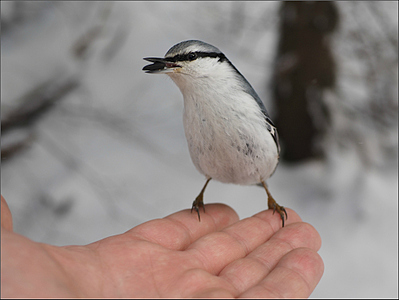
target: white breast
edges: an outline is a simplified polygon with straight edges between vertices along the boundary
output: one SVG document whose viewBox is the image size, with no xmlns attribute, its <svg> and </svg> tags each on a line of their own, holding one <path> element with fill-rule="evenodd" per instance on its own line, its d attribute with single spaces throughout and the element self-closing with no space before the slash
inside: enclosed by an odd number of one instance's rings
<svg viewBox="0 0 399 300">
<path fill-rule="evenodd" d="M 224 78 L 223 80 L 204 78 L 188 78 L 179 75 L 171 77 L 182 91 L 184 99 L 184 127 L 191 158 L 198 171 L 206 176 L 222 182 L 248 185 L 257 183 L 270 177 L 278 162 L 278 154 L 276 144 L 266 127 L 264 117 L 256 101 L 249 95 L 241 90 L 238 85 L 234 83 L 235 78 Z"/>
</svg>

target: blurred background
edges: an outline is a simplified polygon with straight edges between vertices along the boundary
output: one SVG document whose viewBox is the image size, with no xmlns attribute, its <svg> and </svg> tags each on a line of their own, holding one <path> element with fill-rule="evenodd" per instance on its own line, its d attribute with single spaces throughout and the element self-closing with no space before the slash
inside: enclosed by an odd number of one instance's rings
<svg viewBox="0 0 399 300">
<path fill-rule="evenodd" d="M 323 243 L 320 253 L 325 263 L 325 274 L 311 297 L 335 298 L 340 297 L 398 297 L 398 7 L 397 2 L 128 2 L 1 1 L 1 192 L 7 201 L 13 215 L 15 231 L 37 241 L 56 245 L 85 244 L 126 231 L 143 222 L 189 208 L 204 184 L 204 179 L 191 163 L 185 139 L 182 121 L 183 100 L 180 91 L 168 77 L 145 74 L 141 69 L 146 63 L 143 57 L 164 55 L 174 44 L 187 39 L 198 39 L 216 46 L 229 58 L 253 86 L 263 100 L 278 128 L 282 147 L 281 163 L 267 185 L 278 203 L 296 210 L 303 220 L 313 225 L 321 235 Z M 265 191 L 255 186 L 238 186 L 212 182 L 207 188 L 205 203 L 220 202 L 231 205 L 243 219 L 267 208 Z"/>
</svg>

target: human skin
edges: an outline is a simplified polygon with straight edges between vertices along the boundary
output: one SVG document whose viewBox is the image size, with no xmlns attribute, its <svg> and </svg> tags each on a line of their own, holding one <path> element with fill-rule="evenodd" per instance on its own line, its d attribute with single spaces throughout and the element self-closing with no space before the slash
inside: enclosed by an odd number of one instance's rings
<svg viewBox="0 0 399 300">
<path fill-rule="evenodd" d="M 206 213 L 201 214 L 201 222 L 188 210 L 179 211 L 164 218 L 149 221 L 118 235 L 112 236 L 84 246 L 65 246 L 61 247 L 35 242 L 12 231 L 12 221 L 11 214 L 5 201 L 2 196 L 1 223 L 1 297 L 39 298 L 85 297 L 89 298 L 112 297 L 125 297 L 144 298 L 151 297 L 186 298 L 191 297 L 256 298 L 309 297 L 322 276 L 324 267 L 321 257 L 317 253 L 321 245 L 320 236 L 311 225 L 303 222 L 293 210 L 287 209 L 289 217 L 284 228 L 281 228 L 281 218 L 270 210 L 263 211 L 247 219 L 239 220 L 236 212 L 226 205 L 218 204 L 206 204 Z"/>
</svg>

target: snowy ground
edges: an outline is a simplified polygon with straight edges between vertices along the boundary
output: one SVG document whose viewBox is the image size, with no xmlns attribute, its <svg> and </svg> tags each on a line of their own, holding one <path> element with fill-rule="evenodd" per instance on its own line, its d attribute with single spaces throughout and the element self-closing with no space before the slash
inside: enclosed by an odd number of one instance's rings
<svg viewBox="0 0 399 300">
<path fill-rule="evenodd" d="M 201 39 L 220 48 L 253 85 L 268 106 L 267 83 L 272 62 L 276 38 L 276 2 L 254 2 L 242 7 L 253 17 L 242 26 L 253 30 L 237 33 L 220 16 L 234 12 L 228 2 L 218 6 L 193 2 L 168 3 L 138 2 L 120 2 L 113 6 L 106 26 L 85 59 L 73 59 L 70 48 L 74 41 L 99 19 L 101 8 L 88 3 L 68 2 L 51 5 L 35 17 L 33 9 L 31 25 L 22 27 L 11 37 L 2 35 L 1 45 L 2 55 L 1 77 L 3 113 L 26 91 L 53 76 L 74 76 L 81 81 L 81 87 L 69 95 L 34 127 L 35 140 L 29 150 L 1 166 L 1 192 L 8 202 L 13 215 L 15 230 L 34 240 L 58 245 L 83 244 L 126 231 L 137 224 L 188 208 L 205 181 L 190 162 L 182 125 L 182 97 L 179 90 L 167 77 L 144 74 L 140 69 L 146 64 L 141 58 L 149 56 L 163 56 L 172 45 L 185 39 Z M 325 263 L 325 274 L 311 297 L 333 298 L 338 297 L 397 297 L 398 239 L 398 183 L 397 160 L 391 160 L 391 167 L 379 168 L 365 167 L 355 152 L 349 148 L 344 151 L 332 147 L 328 164 L 313 162 L 292 166 L 281 163 L 275 174 L 268 182 L 275 199 L 281 204 L 297 211 L 304 221 L 311 223 L 321 234 L 323 244 L 320 253 Z M 234 208 L 243 219 L 266 208 L 265 192 L 261 188 L 229 185 L 213 182 L 207 187 L 206 202 L 223 202 Z M 121 48 L 110 58 L 116 32 L 120 33 Z M 6 2 L 1 2 L 2 11 L 9 9 Z M 256 40 L 250 47 L 241 46 Z M 268 22 L 259 22 L 261 16 Z"/>
</svg>

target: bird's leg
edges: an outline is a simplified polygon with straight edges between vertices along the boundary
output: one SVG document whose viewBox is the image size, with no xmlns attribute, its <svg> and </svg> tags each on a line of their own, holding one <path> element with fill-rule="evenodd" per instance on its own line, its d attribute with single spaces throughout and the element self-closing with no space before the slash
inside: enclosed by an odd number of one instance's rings
<svg viewBox="0 0 399 300">
<path fill-rule="evenodd" d="M 205 213 L 205 209 L 203 201 L 203 195 L 207 185 L 212 178 L 209 178 L 206 182 L 200 193 L 194 201 L 192 205 L 191 212 L 195 209 L 198 215 L 198 218 L 200 222 L 200 217 L 199 208 L 202 207 Z"/>
<path fill-rule="evenodd" d="M 287 213 L 284 207 L 279 205 L 273 198 L 268 190 L 266 183 L 263 181 L 261 181 L 262 184 L 268 196 L 268 207 L 269 209 L 273 209 L 273 215 L 276 210 L 278 212 L 282 220 L 282 227 L 284 227 L 284 213 L 285 215 L 285 219 L 289 218 L 288 217 Z"/>
</svg>

